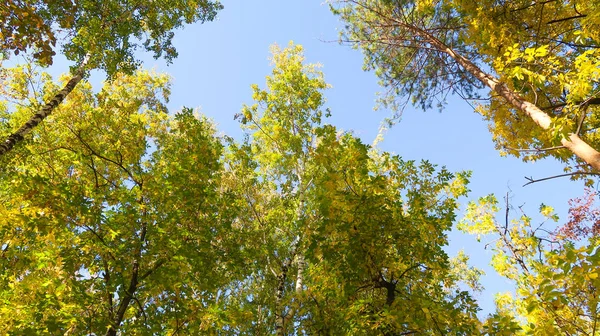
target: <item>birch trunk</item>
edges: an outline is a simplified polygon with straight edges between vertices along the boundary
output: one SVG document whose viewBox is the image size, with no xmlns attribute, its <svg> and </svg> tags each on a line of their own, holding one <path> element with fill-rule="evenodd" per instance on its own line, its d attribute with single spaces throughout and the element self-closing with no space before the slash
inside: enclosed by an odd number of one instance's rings
<svg viewBox="0 0 600 336">
<path fill-rule="evenodd" d="M 29 133 L 41 122 L 54 111 L 59 104 L 70 94 L 83 77 L 85 73 L 87 64 L 90 56 L 88 54 L 75 72 L 73 76 L 61 90 L 33 116 L 14 133 L 9 135 L 0 145 L 0 155 L 4 155 L 8 152 Z"/>
</svg>

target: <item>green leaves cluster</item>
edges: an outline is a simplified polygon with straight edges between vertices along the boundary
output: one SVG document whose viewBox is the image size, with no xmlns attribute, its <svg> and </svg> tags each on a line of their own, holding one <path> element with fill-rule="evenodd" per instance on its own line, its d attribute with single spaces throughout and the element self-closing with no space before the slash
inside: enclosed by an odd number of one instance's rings
<svg viewBox="0 0 600 336">
<path fill-rule="evenodd" d="M 96 1 L 11 1 L 0 7 L 3 22 L 0 26 L 0 60 L 4 60 L 11 50 L 16 54 L 34 48 L 31 54 L 36 63 L 47 66 L 52 64 L 57 38 L 64 41 L 61 46 L 63 55 L 69 60 L 77 62 L 77 66 L 72 69 L 72 76 L 61 89 L 56 88 L 55 94 L 45 96 L 41 105 L 35 107 L 38 111 L 11 130 L 0 144 L 0 156 L 8 152 L 49 115 L 53 113 L 56 109 L 91 69 L 103 69 L 110 78 L 123 74 L 130 74 L 139 68 L 140 63 L 134 56 L 134 51 L 141 46 L 154 53 L 155 59 L 164 56 L 169 63 L 178 54 L 172 44 L 175 29 L 179 28 L 185 23 L 201 22 L 213 20 L 217 11 L 222 8 L 221 3 L 202 0 L 162 1 L 149 3 L 145 1 L 104 1 L 100 3 Z"/>
<path fill-rule="evenodd" d="M 161 2 L 136 1 L 55 1 L 51 0 L 31 1 L 9 1 L 0 7 L 0 16 L 2 20 L 0 27 L 0 50 L 5 53 L 12 52 L 16 54 L 33 50 L 33 57 L 44 65 L 52 64 L 56 49 L 60 48 L 67 59 L 80 62 L 87 53 L 92 57 L 91 67 L 105 70 L 111 76 L 118 71 L 131 72 L 139 66 L 133 52 L 140 46 L 153 53 L 156 58 L 164 56 L 169 62 L 178 55 L 172 44 L 173 31 L 185 24 L 213 20 L 218 10 L 223 9 L 219 1 L 191 0 Z M 66 43 L 57 46 L 57 41 L 66 38 Z"/>
<path fill-rule="evenodd" d="M 497 200 L 493 197 L 488 196 L 470 205 L 461 226 L 463 230 L 480 235 L 490 236 L 494 240 L 486 245 L 492 245 L 494 253 L 492 264 L 498 274 L 514 282 L 515 293 L 499 293 L 496 298 L 497 311 L 486 320 L 483 330 L 490 334 L 520 334 L 533 335 L 566 334 L 591 335 L 596 334 L 599 317 L 597 292 L 598 284 L 598 270 L 600 259 L 597 234 L 590 235 L 585 241 L 581 242 L 582 235 L 564 234 L 577 227 L 581 229 L 589 225 L 595 225 L 585 213 L 595 213 L 598 209 L 592 209 L 588 203 L 582 207 L 572 207 L 569 225 L 549 231 L 549 224 L 558 222 L 558 218 L 551 207 L 544 205 L 540 206 L 540 214 L 550 223 L 534 224 L 532 218 L 524 215 L 509 221 L 510 205 L 506 203 L 506 223 L 497 222 L 495 214 L 499 209 Z"/>
<path fill-rule="evenodd" d="M 0 318 L 9 334 L 201 334 L 297 334 L 342 333 L 348 334 L 401 333 L 474 333 L 477 325 L 477 306 L 469 294 L 468 285 L 476 289 L 477 272 L 466 265 L 466 255 L 451 261 L 442 248 L 447 244 L 447 233 L 455 219 L 458 197 L 465 195 L 469 173 L 454 174 L 427 162 L 415 163 L 365 145 L 356 137 L 325 123 L 324 91 L 328 86 L 317 66 L 305 63 L 301 46 L 291 45 L 285 49 L 273 48 L 274 69 L 264 90 L 254 85 L 254 104 L 243 107 L 240 117 L 247 136 L 243 142 L 217 136 L 211 122 L 187 108 L 171 116 L 164 107 L 169 94 L 169 77 L 146 72 L 117 76 L 95 94 L 89 83 L 81 84 L 25 145 L 6 158 L 0 178 L 0 239 L 1 243 Z M 5 106 L 7 128 L 27 117 L 37 98 L 56 89 L 50 77 L 26 67 L 5 70 L 4 93 L 13 103 Z M 40 79 L 44 92 L 29 92 L 23 77 Z"/>
<path fill-rule="evenodd" d="M 178 55 L 172 45 L 173 31 L 185 23 L 212 20 L 221 8 L 220 2 L 197 0 L 159 2 L 123 1 L 9 1 L 0 7 L 0 49 L 3 54 L 27 52 L 41 65 L 50 65 L 61 37 L 63 55 L 81 65 L 62 90 L 48 75 L 27 64 L 0 70 L 0 132 L 6 152 L 25 139 L 11 154 L 0 158 L 0 321 L 8 335 L 50 334 L 141 335 L 210 334 L 296 335 L 301 334 L 397 335 L 416 334 L 538 334 L 596 334 L 598 316 L 598 210 L 591 210 L 591 202 L 571 208 L 569 223 L 552 231 L 533 225 L 534 220 L 524 214 L 511 221 L 508 201 L 503 223 L 498 222 L 499 203 L 493 194 L 470 203 L 458 228 L 481 237 L 493 236 L 493 265 L 498 274 L 516 283 L 515 294 L 498 294 L 495 313 L 480 321 L 472 293 L 482 289 L 478 281 L 481 271 L 469 266 L 469 257 L 462 252 L 450 259 L 446 253 L 447 233 L 456 221 L 457 200 L 468 192 L 469 171 L 453 173 L 426 161 L 408 161 L 363 143 L 360 139 L 327 123 L 324 91 L 329 87 L 318 65 L 305 63 L 302 46 L 272 47 L 273 70 L 263 88 L 253 84 L 253 99 L 237 116 L 246 135 L 242 141 L 219 135 L 211 121 L 188 108 L 170 114 L 166 107 L 170 91 L 168 76 L 141 71 L 133 53 L 138 46 L 170 61 Z M 332 9 L 347 23 L 344 38 L 364 51 L 366 69 L 375 70 L 390 93 L 382 101 L 398 111 L 409 101 L 426 110 L 436 103 L 442 108 L 446 93 L 454 92 L 466 99 L 479 98 L 481 87 L 492 89 L 487 102 L 476 109 L 487 119 L 499 150 L 533 161 L 550 155 L 564 162 L 567 172 L 590 174 L 600 165 L 596 129 L 600 68 L 597 25 L 600 21 L 594 4 L 562 1 L 404 1 L 348 0 L 336 2 Z M 111 79 L 97 92 L 83 79 L 87 68 L 105 69 Z M 547 221 L 559 221 L 551 206 L 542 205 L 539 212 Z"/>
<path fill-rule="evenodd" d="M 341 38 L 364 51 L 366 68 L 375 70 L 387 92 L 382 101 L 400 111 L 408 101 L 426 110 L 436 103 L 442 108 L 448 94 L 456 94 L 466 100 L 474 100 L 478 105 L 476 109 L 489 123 L 492 137 L 502 155 L 510 154 L 528 161 L 549 157 L 553 157 L 565 163 L 565 171 L 589 172 L 598 170 L 600 158 L 597 128 L 600 59 L 597 51 L 599 46 L 597 4 L 583 1 L 447 1 L 443 0 L 421 1 L 343 0 L 335 1 L 332 8 L 347 24 Z M 486 87 L 490 89 L 487 99 L 481 100 L 482 89 Z"/>
<path fill-rule="evenodd" d="M 6 330 L 14 334 L 71 333 L 76 334 L 131 333 L 143 330 L 147 333 L 172 333 L 185 324 L 190 331 L 199 330 L 202 317 L 191 312 L 209 307 L 218 287 L 227 279 L 230 245 L 225 238 L 231 237 L 231 215 L 221 205 L 229 202 L 227 194 L 219 190 L 223 166 L 220 160 L 224 149 L 208 120 L 195 118 L 191 110 L 184 110 L 170 118 L 164 105 L 168 90 L 168 77 L 140 71 L 133 76 L 118 76 L 95 95 L 88 84 L 82 85 L 29 143 L 18 150 L 15 157 L 3 168 L 1 198 L 2 276 L 0 317 Z M 10 115 L 15 118 L 30 111 L 18 109 Z M 191 300 L 201 294 L 204 301 Z M 52 83 L 43 85 L 52 91 Z"/>
</svg>

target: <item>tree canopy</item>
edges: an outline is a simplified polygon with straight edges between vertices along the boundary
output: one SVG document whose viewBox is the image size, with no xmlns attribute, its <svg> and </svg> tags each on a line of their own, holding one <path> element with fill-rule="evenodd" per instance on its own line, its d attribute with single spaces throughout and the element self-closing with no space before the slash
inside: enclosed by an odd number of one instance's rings
<svg viewBox="0 0 600 336">
<path fill-rule="evenodd" d="M 233 138 L 197 108 L 168 108 L 173 84 L 170 75 L 142 69 L 134 52 L 139 46 L 171 61 L 177 54 L 172 44 L 174 30 L 187 23 L 211 21 L 222 7 L 218 1 L 104 2 L 9 1 L 1 6 L 0 43 L 3 55 L 26 54 L 23 62 L 0 67 L 0 157 L 0 322 L 6 335 L 588 335 L 598 333 L 600 270 L 600 210 L 592 179 L 600 167 L 596 131 L 600 68 L 598 49 L 600 14 L 595 3 L 572 1 L 451 1 L 339 0 L 330 6 L 345 24 L 341 40 L 363 50 L 367 70 L 375 70 L 387 92 L 380 98 L 399 115 L 409 102 L 425 110 L 445 106 L 448 93 L 479 103 L 476 109 L 488 122 L 498 151 L 531 160 L 554 158 L 564 164 L 565 176 L 590 177 L 581 197 L 572 199 L 563 217 L 551 205 L 541 204 L 538 213 L 492 194 L 468 199 L 472 171 L 455 171 L 425 160 L 409 160 L 366 142 L 354 132 L 336 127 L 327 104 L 328 84 L 320 64 L 307 62 L 302 45 L 271 46 L 271 70 L 263 85 L 251 84 L 251 99 L 234 115 L 244 136 Z M 492 255 L 493 270 L 513 287 L 511 292 L 497 294 L 495 311 L 480 313 L 481 270 L 473 265 L 467 252 L 449 253 L 449 233 L 455 229 L 475 236 Z M 78 67 L 57 79 L 46 72 L 58 50 Z M 96 87 L 87 76 L 90 69 L 103 69 L 107 79 Z"/>
<path fill-rule="evenodd" d="M 3 171 L 1 216 L 3 221 L 2 319 L 10 330 L 33 333 L 175 333 L 224 332 L 265 334 L 315 333 L 339 330 L 354 334 L 465 330 L 472 330 L 477 308 L 467 291 L 457 286 L 463 280 L 442 248 L 447 242 L 446 234 L 455 219 L 456 198 L 465 194 L 468 173 L 454 174 L 426 162 L 417 164 L 367 146 L 355 137 L 322 122 L 329 112 L 323 109 L 325 82 L 317 66 L 304 63 L 301 46 L 273 50 L 274 71 L 267 79 L 266 90 L 253 85 L 255 103 L 244 107 L 238 118 L 249 135 L 244 143 L 216 136 L 211 122 L 186 109 L 170 117 L 164 105 L 170 91 L 167 76 L 143 72 L 118 76 L 95 94 L 87 81 L 77 88 Z M 21 76 L 32 68 L 18 67 L 8 71 L 12 97 L 30 98 Z M 8 116 L 17 119 L 27 116 L 27 104 Z M 47 92 L 55 89 L 48 75 L 40 74 Z M 36 184 L 36 192 L 26 191 Z"/>
<path fill-rule="evenodd" d="M 35 50 L 31 55 L 40 64 L 46 66 L 52 64 L 58 38 L 64 42 L 58 45 L 67 59 L 78 64 L 74 70 L 72 78 L 52 96 L 48 96 L 37 112 L 14 131 L 7 134 L 4 141 L 0 144 L 0 156 L 9 151 L 61 104 L 90 69 L 102 69 L 111 77 L 121 72 L 130 74 L 140 66 L 140 62 L 135 58 L 134 51 L 142 45 L 145 50 L 153 52 L 155 59 L 164 56 L 170 63 L 178 54 L 172 43 L 175 29 L 179 28 L 185 23 L 211 21 L 222 7 L 221 3 L 205 0 L 175 1 L 171 0 L 154 2 L 140 1 L 74 1 L 10 1 L 0 7 L 0 12 L 3 22 L 0 26 L 0 51 L 5 55 L 11 51 L 18 55 L 20 51 Z"/>
<path fill-rule="evenodd" d="M 596 116 L 598 109 L 598 83 L 600 72 L 597 5 L 590 2 L 554 1 L 413 1 L 349 0 L 335 2 L 333 9 L 347 23 L 343 39 L 364 50 L 366 68 L 376 70 L 383 86 L 389 87 L 384 101 L 399 109 L 408 100 L 425 109 L 430 108 L 435 103 L 442 106 L 448 94 L 456 94 L 468 100 L 477 100 L 482 97 L 481 88 L 489 88 L 489 95 L 476 109 L 490 124 L 490 130 L 499 150 L 531 160 L 552 156 L 564 162 L 566 171 L 582 174 L 598 171 L 600 167 L 600 154 L 598 150 Z"/>
<path fill-rule="evenodd" d="M 169 61 L 178 55 L 172 44 L 173 30 L 179 28 L 185 23 L 201 22 L 213 20 L 218 10 L 222 9 L 222 5 L 217 1 L 198 0 L 161 2 L 133 1 L 55 1 L 51 0 L 37 1 L 16 1 L 10 0 L 0 7 L 0 14 L 3 19 L 0 29 L 0 51 L 17 54 L 33 50 L 32 56 L 43 65 L 51 65 L 58 48 L 67 59 L 80 63 L 87 54 L 91 55 L 91 67 L 105 70 L 110 74 L 120 71 L 130 72 L 140 66 L 133 52 L 139 47 L 152 52 L 156 58 L 163 56 Z"/>
</svg>

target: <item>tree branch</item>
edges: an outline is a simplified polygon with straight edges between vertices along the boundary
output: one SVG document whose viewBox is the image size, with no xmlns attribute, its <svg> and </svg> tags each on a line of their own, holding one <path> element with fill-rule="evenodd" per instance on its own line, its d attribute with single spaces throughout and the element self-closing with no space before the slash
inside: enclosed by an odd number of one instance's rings
<svg viewBox="0 0 600 336">
<path fill-rule="evenodd" d="M 539 179 L 534 179 L 531 177 L 525 177 L 525 179 L 530 181 L 523 185 L 523 187 L 524 187 L 531 184 L 548 180 L 562 177 L 580 175 L 587 175 L 600 176 L 600 173 L 590 172 L 578 171 L 576 172 L 566 173 Z"/>
<path fill-rule="evenodd" d="M 562 22 L 575 19 L 587 17 L 587 15 L 585 14 L 579 14 L 581 15 L 577 15 L 569 17 L 558 19 L 552 20 L 547 22 L 546 24 L 550 24 Z"/>
<path fill-rule="evenodd" d="M 594 97 L 584 100 L 586 101 L 576 102 L 573 104 L 583 106 L 586 105 L 600 105 L 600 98 L 598 97 Z M 565 102 L 557 104 L 548 106 L 541 108 L 543 110 L 549 110 L 561 108 L 566 106 L 570 103 Z"/>
<path fill-rule="evenodd" d="M 75 72 L 73 76 L 61 90 L 33 116 L 13 134 L 9 135 L 6 139 L 0 146 L 0 156 L 5 154 L 13 148 L 15 144 L 23 140 L 25 136 L 29 133 L 41 122 L 52 113 L 61 102 L 72 92 L 75 87 L 82 79 L 85 74 L 88 62 L 90 58 L 90 54 L 87 54 L 84 59 Z"/>
<path fill-rule="evenodd" d="M 544 148 L 537 148 L 525 149 L 521 149 L 504 146 L 504 149 L 509 150 L 511 150 L 521 152 L 539 152 L 555 150 L 562 149 L 566 149 L 566 147 L 564 146 L 559 146 Z"/>
<path fill-rule="evenodd" d="M 134 301 L 137 303 L 138 307 L 139 308 L 141 312 L 144 317 L 144 321 L 147 322 L 147 317 L 142 305 L 137 297 L 133 297 Z"/>
</svg>

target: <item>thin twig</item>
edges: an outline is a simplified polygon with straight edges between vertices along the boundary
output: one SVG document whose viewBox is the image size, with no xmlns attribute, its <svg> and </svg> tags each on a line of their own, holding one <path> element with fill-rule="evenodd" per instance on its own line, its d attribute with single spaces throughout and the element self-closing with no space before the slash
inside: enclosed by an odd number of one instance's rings
<svg viewBox="0 0 600 336">
<path fill-rule="evenodd" d="M 534 183 L 548 180 L 562 177 L 580 175 L 587 175 L 600 176 L 600 173 L 592 172 L 588 172 L 578 171 L 576 172 L 566 173 L 539 179 L 534 179 L 531 177 L 525 177 L 528 181 L 530 181 L 523 185 L 523 187 Z"/>
<path fill-rule="evenodd" d="M 544 148 L 537 148 L 525 149 L 521 149 L 504 146 L 504 149 L 509 150 L 521 152 L 538 152 L 549 151 L 554 150 L 567 148 L 564 146 L 559 146 Z"/>
</svg>

